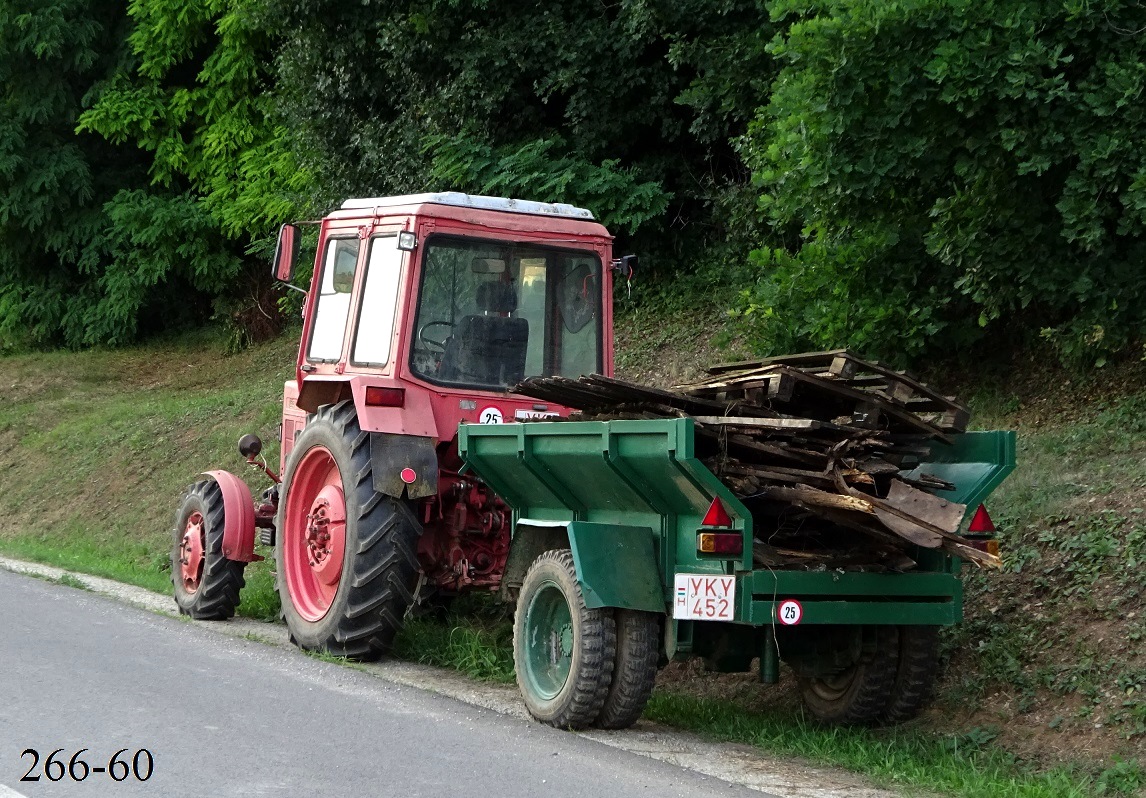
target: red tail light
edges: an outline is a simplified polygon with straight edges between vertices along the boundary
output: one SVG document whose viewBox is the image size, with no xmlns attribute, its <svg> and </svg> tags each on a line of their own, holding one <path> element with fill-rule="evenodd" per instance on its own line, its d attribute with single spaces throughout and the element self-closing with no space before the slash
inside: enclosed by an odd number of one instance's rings
<svg viewBox="0 0 1146 798">
<path fill-rule="evenodd" d="M 733 526 L 733 521 L 721 502 L 719 497 L 715 497 L 702 521 L 702 526 L 727 527 Z"/>
<path fill-rule="evenodd" d="M 400 388 L 373 386 L 367 386 L 365 393 L 365 404 L 368 406 L 401 407 L 404 405 L 404 389 Z"/>
<path fill-rule="evenodd" d="M 739 532 L 710 532 L 702 531 L 697 534 L 697 550 L 702 553 L 740 556 L 743 552 L 743 534 Z"/>
<path fill-rule="evenodd" d="M 996 528 L 991 519 L 984 505 L 980 504 L 977 509 L 968 528 L 968 533 L 975 534 L 984 534 L 996 532 Z"/>
</svg>

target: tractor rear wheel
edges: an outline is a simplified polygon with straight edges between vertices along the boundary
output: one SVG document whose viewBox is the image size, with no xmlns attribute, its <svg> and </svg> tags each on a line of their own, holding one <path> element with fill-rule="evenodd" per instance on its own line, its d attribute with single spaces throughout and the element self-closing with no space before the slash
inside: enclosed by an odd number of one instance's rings
<svg viewBox="0 0 1146 798">
<path fill-rule="evenodd" d="M 633 725 L 640 717 L 653 691 L 659 657 L 660 614 L 627 609 L 616 609 L 614 613 L 617 639 L 614 666 L 611 685 L 600 713 L 594 722 L 595 726 L 607 729 L 623 729 Z"/>
<path fill-rule="evenodd" d="M 180 612 L 198 620 L 223 620 L 233 616 L 240 600 L 240 591 L 244 584 L 244 563 L 228 560 L 223 556 L 224 504 L 221 489 L 214 480 L 205 480 L 195 484 L 187 491 L 176 515 L 171 559 L 174 597 Z"/>
<path fill-rule="evenodd" d="M 413 599 L 418 573 L 416 545 L 422 529 L 407 504 L 374 491 L 369 436 L 360 429 L 353 402 L 346 401 L 321 407 L 299 435 L 286 465 L 276 534 L 277 585 L 290 638 L 302 648 L 360 660 L 373 660 L 388 650 Z"/>
<path fill-rule="evenodd" d="M 899 655 L 895 681 L 891 690 L 889 701 L 881 719 L 888 724 L 900 723 L 912 719 L 929 704 L 939 672 L 939 626 L 928 626 L 904 625 L 898 629 Z"/>
<path fill-rule="evenodd" d="M 896 675 L 899 655 L 897 626 L 867 626 L 862 629 L 863 637 L 858 660 L 830 675 L 815 677 L 800 677 L 800 684 L 804 703 L 813 716 L 825 723 L 843 725 L 864 725 L 873 723 L 879 719 L 887 706 Z"/>
<path fill-rule="evenodd" d="M 528 569 L 518 596 L 514 627 L 514 659 L 518 685 L 529 713 L 541 722 L 563 729 L 585 728 L 599 716 L 609 691 L 615 655 L 616 635 L 613 616 L 609 609 L 587 609 L 576 576 L 571 550 L 559 549 L 542 553 Z"/>
</svg>

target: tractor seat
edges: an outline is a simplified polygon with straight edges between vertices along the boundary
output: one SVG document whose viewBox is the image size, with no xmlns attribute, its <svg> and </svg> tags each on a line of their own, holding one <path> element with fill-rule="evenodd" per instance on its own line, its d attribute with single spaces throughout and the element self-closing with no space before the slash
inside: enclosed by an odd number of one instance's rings
<svg viewBox="0 0 1146 798">
<path fill-rule="evenodd" d="M 462 318 L 447 342 L 439 373 L 442 379 L 484 385 L 510 386 L 522 380 L 524 375 L 528 337 L 528 320 L 502 315 L 516 311 L 517 297 L 512 283 L 498 281 L 479 285 L 476 294 L 476 305 L 483 315 L 469 315 Z"/>
</svg>

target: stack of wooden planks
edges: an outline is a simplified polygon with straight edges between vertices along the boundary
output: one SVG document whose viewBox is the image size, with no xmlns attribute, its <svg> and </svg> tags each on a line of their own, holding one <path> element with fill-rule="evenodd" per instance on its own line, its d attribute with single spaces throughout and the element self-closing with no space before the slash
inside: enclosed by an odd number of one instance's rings
<svg viewBox="0 0 1146 798">
<path fill-rule="evenodd" d="M 964 431 L 969 418 L 967 406 L 941 395 L 910 375 L 855 356 L 843 349 L 712 366 L 706 379 L 666 391 L 594 375 L 574 379 L 560 377 L 530 378 L 516 387 L 513 392 L 577 409 L 584 420 L 688 416 L 696 420 L 698 454 L 752 512 L 756 534 L 754 554 L 758 566 L 789 568 L 901 571 L 915 567 L 920 550 L 942 550 L 983 566 L 1000 567 L 999 558 L 969 546 L 957 532 L 966 508 L 942 497 L 955 486 L 915 469 L 934 447 L 950 440 L 950 434 Z"/>
</svg>

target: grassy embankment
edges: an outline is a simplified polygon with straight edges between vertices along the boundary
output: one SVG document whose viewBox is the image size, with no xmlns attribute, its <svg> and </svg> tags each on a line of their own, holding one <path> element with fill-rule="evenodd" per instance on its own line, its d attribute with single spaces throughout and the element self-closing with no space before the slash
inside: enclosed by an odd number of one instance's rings
<svg viewBox="0 0 1146 798">
<path fill-rule="evenodd" d="M 763 689 L 747 678 L 669 673 L 645 713 L 650 718 L 783 753 L 849 766 L 882 782 L 969 796 L 1037 796 L 1132 795 L 1143 788 L 1146 736 L 1146 660 L 1143 652 L 1146 537 L 1146 401 L 1135 388 L 1143 383 L 1141 370 L 1130 369 L 1125 382 L 1103 393 L 1086 383 L 1047 389 L 1051 378 L 1002 391 L 982 388 L 974 402 L 986 424 L 1020 428 L 1020 469 L 992 501 L 992 512 L 1004 526 L 1008 573 L 969 576 L 966 623 L 948 637 L 952 658 L 937 708 L 907 728 L 891 731 L 822 730 L 806 723 L 795 709 L 791 688 Z M 295 343 L 288 338 L 225 358 L 218 340 L 204 334 L 124 351 L 38 354 L 4 358 L 8 400 L 0 411 L 0 481 L 8 509 L 0 523 L 0 552 L 168 591 L 171 524 L 180 493 L 205 468 L 224 467 L 245 475 L 256 490 L 266 481 L 242 467 L 234 443 L 245 430 L 262 434 L 273 467 L 282 380 L 289 376 Z M 507 619 L 489 609 L 438 620 L 416 619 L 400 640 L 401 654 L 503 681 L 511 678 Z M 266 619 L 278 614 L 269 562 L 249 566 L 241 613 Z M 618 362 L 629 376 L 642 377 L 656 351 L 628 348 Z M 653 342 L 702 362 L 687 336 L 675 343 L 671 337 Z M 619 333 L 619 341 L 644 339 L 636 328 Z"/>
</svg>

